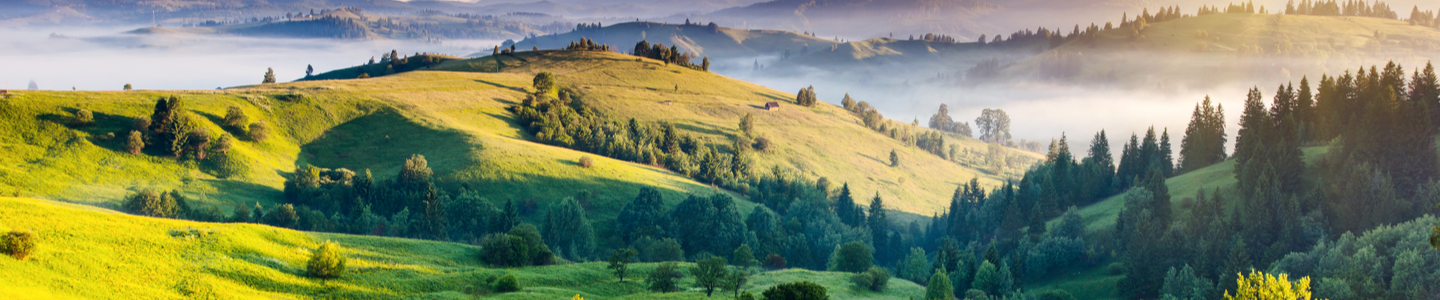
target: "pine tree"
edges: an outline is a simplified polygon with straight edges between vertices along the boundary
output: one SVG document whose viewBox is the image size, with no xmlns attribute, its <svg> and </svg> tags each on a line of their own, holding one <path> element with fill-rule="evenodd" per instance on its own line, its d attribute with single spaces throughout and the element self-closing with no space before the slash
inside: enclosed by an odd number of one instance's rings
<svg viewBox="0 0 1440 300">
<path fill-rule="evenodd" d="M 890 166 L 893 167 L 898 167 L 900 163 L 898 155 L 896 151 L 892 150 L 890 153 L 889 157 L 890 161 Z"/>
<path fill-rule="evenodd" d="M 262 84 L 271 84 L 276 83 L 276 77 L 273 71 L 273 68 L 267 68 L 267 72 L 266 72 L 262 81 Z"/>
</svg>

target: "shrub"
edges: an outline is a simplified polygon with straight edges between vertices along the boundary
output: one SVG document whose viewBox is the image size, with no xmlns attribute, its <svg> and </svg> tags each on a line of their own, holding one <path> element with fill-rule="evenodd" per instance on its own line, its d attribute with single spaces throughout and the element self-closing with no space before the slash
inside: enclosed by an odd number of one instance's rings
<svg viewBox="0 0 1440 300">
<path fill-rule="evenodd" d="M 80 109 L 74 113 L 74 126 L 78 127 L 82 127 L 87 126 L 92 124 L 94 120 L 92 112 L 86 109 Z"/>
<path fill-rule="evenodd" d="M 145 146 L 144 141 L 143 134 L 139 131 L 131 131 L 128 138 L 126 145 L 126 149 L 129 153 L 138 155 Z"/>
<path fill-rule="evenodd" d="M 307 274 L 312 277 L 319 278 L 336 278 L 345 272 L 345 259 L 340 253 L 341 249 L 339 245 L 333 242 L 327 241 L 314 251 L 307 265 Z"/>
<path fill-rule="evenodd" d="M 856 284 L 857 287 L 874 291 L 882 291 L 888 283 L 890 276 L 886 269 L 877 266 L 873 266 L 868 270 L 851 276 L 851 281 Z"/>
<path fill-rule="evenodd" d="M 755 150 L 760 151 L 768 151 L 772 146 L 772 142 L 766 137 L 756 137 L 754 144 L 752 145 Z"/>
<path fill-rule="evenodd" d="M 774 270 L 778 269 L 782 269 L 786 268 L 786 263 L 785 259 L 781 256 L 777 254 L 772 253 L 767 256 L 764 262 L 764 266 L 765 268 Z"/>
<path fill-rule="evenodd" d="M 533 85 L 536 90 L 536 95 L 546 95 L 552 92 L 556 86 L 556 76 L 549 72 L 541 72 L 534 77 L 533 81 Z"/>
<path fill-rule="evenodd" d="M 675 292 L 678 288 L 678 279 L 683 277 L 678 268 L 678 265 L 674 262 L 663 262 L 648 274 L 647 281 L 649 290 L 662 293 Z"/>
<path fill-rule="evenodd" d="M 151 217 L 174 218 L 179 215 L 180 209 L 174 197 L 152 189 L 146 189 L 129 196 L 123 205 L 124 209 L 132 213 Z"/>
<path fill-rule="evenodd" d="M 370 78 L 370 75 L 367 73 L 362 73 L 356 78 L 359 79 L 365 79 Z"/>
<path fill-rule="evenodd" d="M 542 241 L 537 229 L 532 225 L 526 223 L 513 228 L 510 232 L 493 234 L 482 239 L 481 246 L 481 260 L 493 266 L 512 267 L 532 265 L 547 265 L 553 263 L 553 253 Z"/>
<path fill-rule="evenodd" d="M 262 121 L 258 121 L 250 125 L 248 135 L 251 140 L 257 142 L 263 142 L 269 138 L 270 134 L 270 130 L 269 126 L 266 122 Z"/>
<path fill-rule="evenodd" d="M 1106 273 L 1110 275 L 1119 275 L 1123 273 L 1125 268 L 1123 264 L 1116 262 L 1118 263 L 1112 263 L 1106 267 Z"/>
<path fill-rule="evenodd" d="M 780 284 L 770 288 L 762 294 L 766 300 L 829 300 L 826 288 L 818 284 L 807 281 L 801 281 L 795 282 Z"/>
<path fill-rule="evenodd" d="M 507 274 L 500 278 L 495 282 L 494 287 L 494 291 L 501 293 L 505 293 L 519 291 L 521 288 L 517 278 L 512 274 Z"/>
<path fill-rule="evenodd" d="M 1075 300 L 1076 298 L 1071 294 L 1065 291 L 1061 290 L 1049 290 L 1041 293 L 1037 295 L 1036 300 Z"/>
<path fill-rule="evenodd" d="M 0 244 L 0 250 L 3 250 L 5 254 L 9 255 L 19 260 L 26 260 L 33 252 L 36 247 L 36 234 L 30 231 L 11 231 L 4 236 L 3 244 Z"/>
<path fill-rule="evenodd" d="M 588 156 L 583 156 L 579 158 L 578 162 L 581 167 L 586 168 L 591 168 L 593 165 L 593 159 L 592 159 Z"/>
<path fill-rule="evenodd" d="M 829 269 L 833 271 L 852 272 L 850 273 L 862 272 L 871 268 L 873 259 L 872 251 L 863 243 L 856 241 L 844 244 L 836 248 L 830 259 L 831 266 Z"/>
<path fill-rule="evenodd" d="M 123 86 L 123 90 L 128 91 L 132 90 L 132 85 L 128 83 L 127 83 Z"/>
<path fill-rule="evenodd" d="M 248 117 L 240 107 L 232 105 L 227 108 L 227 112 L 223 120 L 222 125 L 227 129 L 233 130 L 238 133 L 244 133 L 246 130 L 246 126 L 250 123 Z"/>
</svg>

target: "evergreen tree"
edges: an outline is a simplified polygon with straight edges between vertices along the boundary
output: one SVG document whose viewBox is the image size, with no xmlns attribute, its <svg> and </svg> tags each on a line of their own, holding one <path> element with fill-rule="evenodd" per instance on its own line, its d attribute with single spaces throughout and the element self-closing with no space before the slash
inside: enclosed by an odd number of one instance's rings
<svg viewBox="0 0 1440 300">
<path fill-rule="evenodd" d="M 851 226 L 859 226 L 863 221 L 863 214 L 859 212 L 859 208 L 855 203 L 847 183 L 842 186 L 840 194 L 836 198 L 834 210 L 840 221 L 845 224 Z M 858 220 L 857 216 L 862 216 Z"/>
<path fill-rule="evenodd" d="M 890 160 L 890 166 L 893 167 L 898 167 L 900 163 L 898 155 L 895 150 L 892 149 L 889 156 Z"/>
<path fill-rule="evenodd" d="M 273 71 L 273 68 L 267 68 L 267 72 L 266 72 L 262 81 L 262 84 L 271 84 L 276 83 L 276 77 Z"/>
</svg>

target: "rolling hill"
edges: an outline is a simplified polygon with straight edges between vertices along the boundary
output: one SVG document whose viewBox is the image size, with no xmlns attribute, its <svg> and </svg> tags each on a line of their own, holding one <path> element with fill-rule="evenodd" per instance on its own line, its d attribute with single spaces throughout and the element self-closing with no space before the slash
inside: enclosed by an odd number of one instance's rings
<svg viewBox="0 0 1440 300">
<path fill-rule="evenodd" d="M 783 56 L 788 51 L 794 56 L 829 48 L 840 41 L 807 35 L 799 32 L 780 30 L 751 30 L 717 26 L 713 28 L 701 23 L 685 24 L 675 24 L 651 22 L 625 22 L 594 28 L 577 29 L 566 33 L 529 37 L 505 46 L 513 45 L 518 49 L 551 49 L 564 48 L 571 42 L 584 38 L 592 40 L 599 44 L 607 44 L 622 53 L 630 53 L 639 41 L 672 45 L 682 52 L 694 53 L 697 58 L 707 56 L 714 60 Z M 491 52 L 480 52 L 470 56 L 488 56 Z"/>
<path fill-rule="evenodd" d="M 577 294 L 589 299 L 712 299 L 695 290 L 664 294 L 647 293 L 641 280 L 616 281 L 604 262 L 596 262 L 507 269 L 485 268 L 478 258 L 478 247 L 449 243 L 393 238 L 303 232 L 260 225 L 206 223 L 132 216 L 93 207 L 39 199 L 0 197 L 0 230 L 29 230 L 38 234 L 38 249 L 25 262 L 0 255 L 0 297 L 11 299 L 96 299 L 119 298 L 167 299 L 413 299 L 567 299 Z M 804 280 L 819 283 L 829 290 L 832 299 L 907 299 L 924 295 L 924 287 L 894 278 L 884 292 L 859 291 L 849 282 L 847 273 L 782 270 L 756 273 L 745 290 L 757 294 L 776 284 Z M 325 240 L 341 244 L 348 271 L 338 279 L 323 280 L 304 277 L 305 266 L 312 250 Z M 491 293 L 486 282 L 507 274 L 516 275 L 524 290 L 501 294 Z M 637 263 L 631 266 L 632 276 L 653 270 L 655 263 Z M 680 282 L 688 288 L 693 278 Z"/>
<path fill-rule="evenodd" d="M 794 95 L 708 73 L 608 52 L 544 51 L 501 56 L 506 72 L 493 73 L 495 58 L 450 61 L 422 71 L 358 80 L 321 80 L 205 91 L 61 92 L 51 91 L 16 91 L 1 101 L 0 143 L 8 154 L 0 158 L 0 191 L 7 195 L 42 198 L 116 208 L 126 195 L 145 188 L 177 189 L 201 207 L 213 205 L 226 212 L 240 205 L 272 207 L 280 202 L 283 181 L 297 164 L 372 171 L 377 179 L 392 178 L 409 155 L 425 155 L 442 190 L 465 188 L 481 191 L 491 201 L 536 199 L 542 207 L 586 190 L 597 194 L 591 216 L 603 237 L 614 214 L 644 186 L 661 187 L 669 204 L 679 203 L 684 194 L 712 194 L 716 189 L 661 168 L 620 161 L 537 143 L 507 108 L 524 96 L 536 72 L 556 72 L 562 86 L 581 92 L 588 103 L 604 115 L 650 122 L 666 121 L 710 144 L 726 146 L 744 113 L 757 115 L 757 132 L 775 141 L 774 149 L 755 157 L 759 173 L 778 167 L 794 170 L 811 179 L 825 177 L 836 186 L 845 182 L 861 197 L 878 193 L 885 198 L 889 209 L 926 215 L 944 208 L 957 184 L 976 178 L 989 187 L 1018 174 L 1040 155 L 1007 149 L 1008 166 L 997 168 L 983 157 L 987 144 L 954 135 L 946 139 L 965 151 L 957 164 L 865 128 L 853 114 L 829 104 L 807 109 L 791 105 Z M 239 106 L 255 119 L 273 123 L 276 137 L 264 142 L 238 141 L 233 151 L 252 165 L 248 173 L 219 179 L 204 162 L 171 159 L 154 153 L 134 155 L 124 153 L 120 137 L 128 133 L 132 117 L 149 115 L 155 99 L 170 95 L 182 96 L 204 126 L 216 134 L 227 106 Z M 72 128 L 69 117 L 80 108 L 93 111 L 97 121 L 91 126 Z M 596 158 L 595 168 L 580 168 L 574 161 L 586 155 Z M 887 155 L 894 149 L 904 161 L 900 167 L 888 167 Z M 770 112 L 757 109 L 767 102 L 782 102 L 782 110 Z M 753 204 L 741 201 L 744 212 Z"/>
</svg>

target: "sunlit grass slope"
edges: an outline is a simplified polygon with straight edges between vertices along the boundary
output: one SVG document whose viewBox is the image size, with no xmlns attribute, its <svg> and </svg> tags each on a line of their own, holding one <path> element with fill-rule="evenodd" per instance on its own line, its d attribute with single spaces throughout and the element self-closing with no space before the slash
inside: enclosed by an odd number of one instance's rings
<svg viewBox="0 0 1440 300">
<path fill-rule="evenodd" d="M 927 215 L 947 205 L 956 185 L 976 177 L 986 186 L 996 186 L 1008 175 L 991 173 L 988 169 L 962 166 L 880 134 L 863 126 L 861 120 L 842 108 L 831 104 L 821 104 L 811 108 L 794 105 L 795 95 L 718 75 L 631 56 L 601 52 L 540 51 L 448 62 L 434 69 L 464 71 L 484 71 L 503 70 L 503 73 L 465 76 L 483 76 L 485 83 L 516 90 L 527 89 L 531 75 L 541 72 L 554 72 L 562 86 L 578 92 L 587 104 L 616 121 L 625 121 L 631 118 L 646 122 L 672 122 L 680 129 L 699 136 L 721 149 L 728 149 L 731 137 L 739 133 L 738 120 L 747 113 L 756 116 L 756 133 L 774 141 L 774 148 L 757 156 L 757 170 L 767 171 L 774 166 L 797 170 L 812 178 L 826 177 L 834 184 L 848 183 L 858 197 L 871 197 L 878 191 L 890 208 Z M 510 99 L 499 98 L 480 115 L 470 111 L 447 110 L 448 104 L 429 102 L 419 108 L 442 110 L 452 123 L 491 122 L 485 115 L 508 116 L 497 110 Z M 979 154 L 987 151 L 986 144 L 973 139 L 950 136 L 947 141 Z M 1005 149 L 1018 162 L 1039 160 L 1039 154 Z M 889 167 L 889 154 L 892 149 L 899 153 L 900 167 Z M 762 109 L 766 102 L 779 102 L 782 106 L 777 112 Z M 521 137 L 520 131 L 506 131 L 497 134 Z M 437 73 L 422 73 L 408 76 L 442 76 Z"/>
<path fill-rule="evenodd" d="M 281 84 L 212 91 L 79 92 L 17 92 L 0 101 L 0 193 L 116 207 L 125 195 L 141 188 L 179 189 L 199 205 L 216 205 L 227 211 L 237 204 L 270 206 L 280 199 L 284 178 L 299 162 L 330 168 L 371 169 L 377 178 L 392 178 L 406 158 L 413 154 L 426 155 L 441 187 L 452 192 L 465 185 L 494 201 L 536 199 L 542 206 L 586 190 L 597 193 L 590 218 L 608 220 L 644 186 L 660 187 L 669 203 L 678 203 L 686 193 L 710 194 L 716 190 L 661 169 L 597 157 L 594 168 L 581 168 L 574 161 L 588 154 L 526 141 L 503 107 L 523 93 L 490 83 L 528 84 L 528 75 L 449 73 L 411 73 L 374 79 Z M 233 151 L 251 163 L 251 173 L 224 179 L 206 173 L 202 163 L 179 161 L 154 152 L 135 156 L 124 152 L 118 140 L 105 140 L 105 133 L 127 134 L 133 117 L 150 114 L 156 98 L 174 94 L 186 99 L 188 110 L 202 117 L 204 126 L 217 133 L 227 106 L 238 105 L 255 120 L 265 120 L 276 128 L 274 136 L 264 143 L 240 140 Z M 74 129 L 69 125 L 73 111 L 84 108 L 96 113 L 96 125 Z M 749 202 L 740 201 L 743 210 L 748 212 Z"/>
<path fill-rule="evenodd" d="M 204 299 L 203 294 L 222 299 L 472 299 L 476 297 L 503 299 L 566 299 L 578 293 L 588 299 L 709 299 L 696 290 L 667 294 L 648 294 L 638 279 L 617 282 L 602 262 L 512 269 L 486 269 L 477 259 L 479 248 L 460 244 L 404 239 L 301 232 L 253 224 L 218 224 L 139 217 L 86 206 L 38 199 L 0 197 L 0 230 L 30 230 L 38 234 L 38 248 L 26 262 L 0 255 L 0 299 Z M 922 296 L 925 288 L 896 278 L 883 293 L 855 290 L 845 273 L 784 270 L 756 274 L 746 290 L 755 293 L 779 283 L 806 280 L 827 286 L 834 299 L 907 299 Z M 303 276 L 311 251 L 324 241 L 335 241 L 343 247 L 349 271 L 338 279 L 320 280 Z M 508 273 L 516 275 L 524 291 L 504 294 L 490 294 L 484 282 Z M 635 264 L 630 278 L 642 278 L 656 264 Z M 693 278 L 681 282 L 688 287 Z"/>
</svg>

